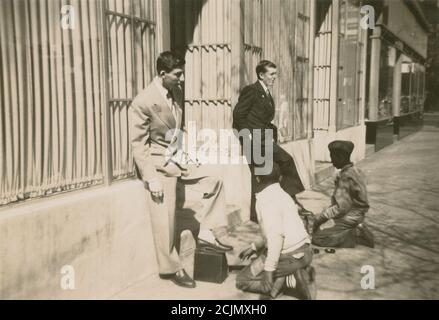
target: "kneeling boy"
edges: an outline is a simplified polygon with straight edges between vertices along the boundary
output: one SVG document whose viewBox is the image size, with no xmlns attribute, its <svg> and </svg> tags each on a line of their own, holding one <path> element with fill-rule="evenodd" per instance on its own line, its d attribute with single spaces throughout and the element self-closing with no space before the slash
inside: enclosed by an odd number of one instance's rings
<svg viewBox="0 0 439 320">
<path fill-rule="evenodd" d="M 239 273 L 236 280 L 236 287 L 244 291 L 267 294 L 274 298 L 283 290 L 293 287 L 305 299 L 315 299 L 314 276 L 314 271 L 311 265 L 313 254 L 310 243 L 310 238 L 306 231 L 302 221 L 299 216 L 297 207 L 294 201 L 279 185 L 280 173 L 278 165 L 274 164 L 271 174 L 256 176 L 260 192 L 256 194 L 256 212 L 264 237 L 262 242 L 254 243 L 240 254 L 241 259 L 249 258 L 253 253 L 259 253 L 259 257 Z"/>
<path fill-rule="evenodd" d="M 351 163 L 350 156 L 354 148 L 354 144 L 350 141 L 344 141 L 338 140 L 330 143 L 328 146 L 332 163 L 336 168 L 340 170 L 335 181 L 335 187 L 331 201 L 331 206 L 326 209 L 321 213 L 315 216 L 314 225 L 314 231 L 312 237 L 312 244 L 324 247 L 341 247 L 346 248 L 353 247 L 357 244 L 362 244 L 370 247 L 374 247 L 374 241 L 372 233 L 367 229 L 363 222 L 366 214 L 369 208 L 365 179 L 362 172 Z"/>
</svg>

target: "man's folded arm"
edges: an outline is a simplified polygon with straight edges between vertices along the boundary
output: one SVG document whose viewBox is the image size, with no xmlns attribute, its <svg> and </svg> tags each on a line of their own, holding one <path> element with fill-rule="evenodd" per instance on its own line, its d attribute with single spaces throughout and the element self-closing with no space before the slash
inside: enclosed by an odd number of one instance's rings
<svg viewBox="0 0 439 320">
<path fill-rule="evenodd" d="M 340 180 L 336 191 L 333 197 L 334 204 L 328 208 L 323 211 L 322 214 L 326 219 L 330 219 L 339 218 L 345 215 L 351 210 L 352 206 L 352 201 L 350 193 L 350 189 L 351 179 L 347 178 L 340 178 Z"/>
<path fill-rule="evenodd" d="M 151 162 L 149 149 L 150 149 L 149 143 L 150 135 L 149 130 L 150 122 L 150 118 L 143 109 L 143 108 L 133 102 L 128 111 L 130 124 L 130 133 L 132 150 L 134 159 L 144 182 L 149 182 L 154 180 L 152 179 L 157 179 L 159 176 Z"/>
<path fill-rule="evenodd" d="M 233 119 L 236 129 L 240 130 L 245 128 L 250 129 L 247 119 L 249 113 L 253 104 L 253 90 L 251 86 L 247 86 L 242 90 L 237 103 L 233 111 Z"/>
</svg>

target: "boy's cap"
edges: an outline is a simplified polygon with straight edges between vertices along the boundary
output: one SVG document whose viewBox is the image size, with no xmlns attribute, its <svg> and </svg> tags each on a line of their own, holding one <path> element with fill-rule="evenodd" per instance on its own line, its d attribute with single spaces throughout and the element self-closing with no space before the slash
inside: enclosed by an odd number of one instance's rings
<svg viewBox="0 0 439 320">
<path fill-rule="evenodd" d="M 328 148 L 331 151 L 343 151 L 350 155 L 352 152 L 354 148 L 354 144 L 350 141 L 338 140 L 332 141 L 334 142 L 329 143 Z"/>
</svg>

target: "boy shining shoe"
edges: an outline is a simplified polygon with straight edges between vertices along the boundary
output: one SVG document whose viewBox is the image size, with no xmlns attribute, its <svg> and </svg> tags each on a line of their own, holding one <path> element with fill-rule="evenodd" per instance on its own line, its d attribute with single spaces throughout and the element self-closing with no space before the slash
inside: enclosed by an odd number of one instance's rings
<svg viewBox="0 0 439 320">
<path fill-rule="evenodd" d="M 332 163 L 336 168 L 340 170 L 335 181 L 335 187 L 331 201 L 331 205 L 322 212 L 315 216 L 312 239 L 312 243 L 317 246 L 328 247 L 351 248 L 358 244 L 366 245 L 373 248 L 374 244 L 373 234 L 367 228 L 364 224 L 365 216 L 369 208 L 365 178 L 363 174 L 349 159 L 354 148 L 354 144 L 350 141 L 344 141 L 338 140 L 330 143 L 328 146 Z"/>
<path fill-rule="evenodd" d="M 308 287 L 311 280 L 312 269 L 308 268 L 311 264 L 313 254 L 310 243 L 310 238 L 298 213 L 298 209 L 294 201 L 279 185 L 280 171 L 278 165 L 274 163 L 270 174 L 256 176 L 260 192 L 256 194 L 256 213 L 264 238 L 259 243 L 254 243 L 248 248 L 241 252 L 240 259 L 246 259 L 256 253 L 260 256 L 239 273 L 236 280 L 236 287 L 241 290 L 269 295 L 274 298 L 285 289 L 286 279 L 294 281 L 296 288 L 304 298 L 313 298 Z M 295 274 L 299 275 L 296 280 Z"/>
</svg>

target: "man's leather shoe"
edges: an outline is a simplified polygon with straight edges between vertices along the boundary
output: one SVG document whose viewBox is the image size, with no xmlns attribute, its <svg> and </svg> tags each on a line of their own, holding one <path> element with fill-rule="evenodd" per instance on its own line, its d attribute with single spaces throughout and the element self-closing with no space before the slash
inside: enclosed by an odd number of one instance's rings
<svg viewBox="0 0 439 320">
<path fill-rule="evenodd" d="M 196 284 L 194 280 L 188 275 L 184 269 L 172 274 L 159 274 L 159 278 L 166 280 L 170 280 L 177 285 L 180 286 L 188 288 L 195 288 Z"/>
<path fill-rule="evenodd" d="M 172 278 L 176 275 L 173 273 L 171 274 L 159 274 L 160 279 L 167 280 L 171 280 L 171 278 Z"/>
<path fill-rule="evenodd" d="M 216 237 L 216 241 L 218 245 L 226 249 L 228 250 L 226 251 L 230 251 L 233 250 L 233 246 L 226 244 L 223 242 L 222 242 L 217 238 Z"/>
<path fill-rule="evenodd" d="M 201 247 L 205 247 L 210 248 L 217 251 L 221 252 L 225 252 L 233 250 L 233 248 L 232 246 L 224 245 L 220 244 L 216 239 L 217 244 L 212 243 L 204 240 L 202 239 L 198 239 L 198 246 Z"/>
<path fill-rule="evenodd" d="M 175 273 L 174 278 L 173 276 L 170 280 L 175 284 L 182 287 L 189 288 L 195 288 L 196 286 L 196 284 L 194 280 L 188 275 L 184 269 L 181 270 Z"/>
</svg>

